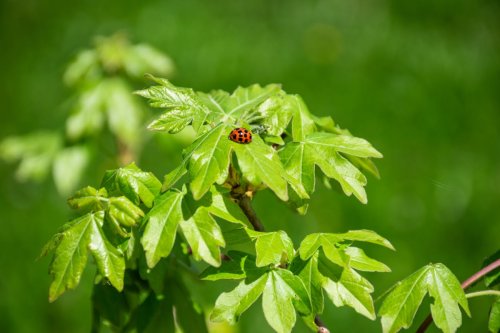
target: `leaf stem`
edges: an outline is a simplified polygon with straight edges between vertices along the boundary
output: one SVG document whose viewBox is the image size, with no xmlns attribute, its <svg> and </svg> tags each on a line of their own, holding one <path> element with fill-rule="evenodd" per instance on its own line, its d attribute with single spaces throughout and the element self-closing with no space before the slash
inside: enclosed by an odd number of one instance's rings
<svg viewBox="0 0 500 333">
<path fill-rule="evenodd" d="M 468 298 L 471 298 L 483 296 L 500 296 L 500 291 L 496 290 L 483 290 L 481 291 L 473 292 L 466 294 L 467 299 Z"/>
<path fill-rule="evenodd" d="M 500 266 L 500 259 L 497 260 L 488 265 L 477 272 L 470 277 L 461 284 L 461 287 L 465 290 L 471 286 L 490 272 L 494 270 Z M 433 321 L 432 315 L 430 313 L 421 324 L 416 332 L 417 333 L 424 333 Z"/>
</svg>

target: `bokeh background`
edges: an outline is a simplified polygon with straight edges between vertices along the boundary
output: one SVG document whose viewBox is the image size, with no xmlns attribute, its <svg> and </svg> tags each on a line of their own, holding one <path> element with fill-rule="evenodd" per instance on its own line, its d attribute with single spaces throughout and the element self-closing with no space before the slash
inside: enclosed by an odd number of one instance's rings
<svg viewBox="0 0 500 333">
<path fill-rule="evenodd" d="M 61 81 L 64 69 L 77 52 L 90 46 L 93 37 L 123 31 L 134 42 L 148 43 L 169 55 L 176 64 L 175 84 L 206 90 L 217 88 L 232 90 L 238 85 L 281 83 L 286 91 L 301 94 L 312 111 L 319 115 L 331 115 L 339 125 L 372 142 L 385 156 L 378 163 L 382 179 L 369 178 L 367 205 L 320 186 L 305 217 L 298 216 L 268 193 L 256 197 L 256 209 L 268 229 L 288 229 L 297 244 L 306 233 L 319 230 L 330 232 L 359 228 L 373 229 L 391 240 L 398 252 L 369 248 L 368 252 L 388 264 L 394 272 L 387 274 L 369 274 L 376 287 L 375 298 L 395 282 L 429 262 L 444 262 L 462 281 L 476 271 L 485 257 L 497 250 L 500 242 L 500 2 L 493 0 L 427 0 L 419 1 L 377 0 L 206 1 L 196 0 L 170 1 L 75 1 L 1 0 L 0 5 L 0 138 L 63 126 L 68 110 L 63 106 L 71 94 Z M 41 247 L 69 216 L 64 198 L 59 197 L 50 178 L 39 184 L 20 184 L 13 178 L 16 165 L 0 162 L 0 332 L 88 332 L 90 328 L 90 296 L 93 271 L 88 268 L 80 287 L 48 305 L 48 259 L 35 261 Z M 138 164 L 162 177 L 181 157 L 162 135 L 153 137 Z M 333 332 L 379 332 L 381 324 L 361 317 L 349 309 L 338 309 L 329 304 L 323 318 Z M 474 299 L 470 301 L 473 319 L 465 319 L 461 332 L 485 332 L 489 300 Z M 270 332 L 258 303 L 242 317 L 239 332 Z M 93 174 L 87 181 L 96 186 L 100 180 Z M 417 322 L 427 314 L 428 308 L 418 313 Z M 211 302 L 216 294 L 204 295 Z M 297 326 L 296 332 L 304 331 L 303 326 Z"/>
</svg>

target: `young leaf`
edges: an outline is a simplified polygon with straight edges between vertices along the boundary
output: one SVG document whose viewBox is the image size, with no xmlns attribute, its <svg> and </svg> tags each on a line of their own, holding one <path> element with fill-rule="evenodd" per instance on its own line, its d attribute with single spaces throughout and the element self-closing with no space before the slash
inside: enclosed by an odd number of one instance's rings
<svg viewBox="0 0 500 333">
<path fill-rule="evenodd" d="M 95 259 L 98 270 L 101 275 L 107 278 L 112 285 L 120 292 L 123 288 L 124 282 L 125 260 L 121 251 L 112 244 L 107 238 L 102 229 L 104 215 L 102 211 L 93 216 L 97 218 L 92 219 L 90 227 L 90 241 L 88 245 L 90 251 Z"/>
<path fill-rule="evenodd" d="M 384 333 L 390 333 L 397 332 L 402 328 L 409 328 L 413 321 L 415 315 L 427 291 L 427 276 L 429 268 L 425 266 L 414 273 L 399 283 L 385 298 L 378 314 L 381 318 L 382 327 Z"/>
<path fill-rule="evenodd" d="M 133 163 L 132 163 L 125 167 L 113 170 L 107 171 L 102 181 L 101 185 L 107 189 L 110 195 L 119 195 L 123 194 L 135 204 L 137 205 L 142 201 L 147 207 L 151 207 L 156 196 L 160 193 L 161 187 L 160 181 L 150 172 L 145 172 L 140 169 Z"/>
<path fill-rule="evenodd" d="M 186 239 L 192 250 L 193 256 L 196 260 L 202 259 L 209 264 L 213 266 L 220 266 L 221 262 L 220 254 L 220 248 L 226 245 L 219 226 L 205 207 L 200 207 L 193 213 L 192 209 L 188 207 L 189 217 L 184 217 L 180 224 L 180 227 Z"/>
<path fill-rule="evenodd" d="M 123 196 L 121 197 L 113 197 L 109 199 L 107 217 L 115 223 L 127 227 L 135 226 L 140 220 L 144 215 L 143 211 L 135 205 L 128 199 Z"/>
<path fill-rule="evenodd" d="M 83 188 L 76 192 L 73 196 L 68 199 L 68 204 L 71 208 L 81 210 L 86 212 L 103 210 L 105 207 L 103 200 L 106 200 L 108 196 L 105 187 L 98 190 L 90 186 L 86 186 L 88 187 Z"/>
<path fill-rule="evenodd" d="M 280 85 L 272 84 L 262 87 L 257 84 L 255 84 L 248 87 L 238 87 L 227 99 L 223 106 L 228 116 L 240 121 L 250 123 L 254 112 L 253 109 L 273 95 L 281 91 Z"/>
<path fill-rule="evenodd" d="M 258 136 L 254 136 L 252 143 L 247 145 L 231 142 L 232 147 L 236 153 L 238 159 L 238 163 L 242 171 L 243 176 L 252 184 L 257 186 L 263 183 L 269 187 L 282 201 L 288 201 L 287 183 L 283 175 L 285 172 L 277 154 L 275 152 L 273 148 L 265 144 Z"/>
<path fill-rule="evenodd" d="M 175 240 L 177 228 L 183 218 L 181 204 L 184 193 L 173 191 L 167 191 L 156 199 L 153 207 L 147 215 L 145 219 L 147 222 L 141 241 L 144 249 L 147 261 L 147 265 L 151 268 L 155 266 L 161 258 L 169 255 L 172 249 Z"/>
<path fill-rule="evenodd" d="M 267 321 L 276 332 L 283 333 L 290 332 L 295 324 L 296 318 L 295 310 L 293 304 L 293 299 L 297 297 L 295 291 L 287 284 L 287 280 L 294 278 L 291 272 L 283 270 L 273 270 L 268 273 L 268 277 L 266 285 L 263 291 L 263 311 Z M 287 276 L 286 280 L 282 277 L 285 273 L 291 275 L 292 277 Z M 303 297 L 308 298 L 307 292 Z"/>
<path fill-rule="evenodd" d="M 460 305 L 470 317 L 467 300 L 458 280 L 446 266 L 438 263 L 431 266 L 428 275 L 428 287 L 429 295 L 434 298 L 434 302 L 431 306 L 431 313 L 436 326 L 444 332 L 455 332 L 461 324 L 462 318 L 459 306 Z"/>
<path fill-rule="evenodd" d="M 176 87 L 167 80 L 148 75 L 148 77 L 160 85 L 151 87 L 144 90 L 137 91 L 136 94 L 148 99 L 151 106 L 158 108 L 165 108 L 166 112 L 161 116 L 162 120 L 158 119 L 152 122 L 149 126 L 150 128 L 160 130 L 164 129 L 170 132 L 177 132 L 181 130 L 190 123 L 198 121 L 198 127 L 194 129 L 198 131 L 200 126 L 205 122 L 199 119 L 205 119 L 210 111 L 200 100 L 193 90 L 189 88 Z M 183 119 L 182 121 L 174 120 L 174 118 Z M 173 111 L 174 115 L 170 115 Z"/>
<path fill-rule="evenodd" d="M 389 272 L 391 271 L 389 267 L 383 263 L 367 256 L 363 250 L 359 248 L 350 246 L 343 251 L 349 258 L 349 265 L 354 269 L 362 271 L 377 272 Z"/>
<path fill-rule="evenodd" d="M 259 232 L 247 229 L 247 232 L 252 239 L 256 240 L 255 246 L 256 250 L 256 267 L 262 267 L 274 264 L 275 265 L 291 261 L 294 255 L 294 249 L 292 241 L 284 231 L 270 232 Z"/>
<path fill-rule="evenodd" d="M 225 321 L 231 324 L 235 324 L 238 320 L 241 314 L 249 308 L 259 297 L 262 293 L 266 285 L 268 278 L 268 274 L 264 274 L 257 279 L 249 283 L 244 280 L 234 289 L 231 291 L 220 294 L 216 301 L 215 306 L 211 314 L 210 319 L 214 321 Z"/>
<path fill-rule="evenodd" d="M 500 297 L 497 297 L 491 308 L 490 313 L 488 324 L 488 328 L 491 333 L 498 333 L 500 330 Z"/>
<path fill-rule="evenodd" d="M 366 203 L 366 194 L 364 190 L 366 183 L 366 177 L 353 165 L 344 157 L 340 153 L 349 154 L 354 156 L 369 157 L 381 157 L 382 155 L 371 146 L 368 142 L 363 139 L 345 136 L 341 136 L 329 133 L 312 133 L 303 137 L 300 142 L 292 142 L 286 145 L 280 152 L 280 157 L 287 173 L 301 182 L 306 190 L 310 193 L 314 191 L 315 183 L 315 165 L 318 165 L 325 175 L 338 181 L 342 187 L 346 195 L 354 194 L 361 202 Z"/>
<path fill-rule="evenodd" d="M 318 314 L 323 312 L 324 302 L 324 298 L 322 290 L 323 278 L 318 269 L 318 254 L 315 254 L 305 262 L 297 256 L 291 264 L 290 270 L 301 279 L 311 300 L 311 312 L 314 314 Z"/>
<path fill-rule="evenodd" d="M 350 267 L 345 267 L 341 269 L 331 265 L 330 261 L 320 255 L 319 260 L 319 271 L 324 277 L 323 284 L 323 288 L 334 304 L 338 307 L 346 305 L 353 308 L 357 312 L 372 320 L 376 318 L 373 302 L 371 295 L 374 289 L 370 282 L 360 275 Z"/>
<path fill-rule="evenodd" d="M 255 263 L 255 257 L 246 253 L 235 251 L 230 251 L 227 256 L 227 259 L 223 261 L 220 267 L 210 266 L 201 273 L 201 278 L 205 280 L 215 281 L 225 279 L 238 279 L 259 277 L 266 272 L 266 269 L 257 267 Z"/>
<path fill-rule="evenodd" d="M 187 149 L 185 160 L 188 159 L 188 169 L 191 180 L 190 184 L 190 188 L 193 193 L 193 197 L 197 200 L 201 198 L 211 187 L 215 183 L 221 184 L 227 179 L 230 159 L 230 142 L 227 137 L 229 129 L 225 124 L 220 124 L 200 137 Z"/>
<path fill-rule="evenodd" d="M 56 299 L 67 290 L 75 288 L 78 284 L 87 262 L 87 247 L 90 240 L 91 226 L 94 220 L 103 218 L 103 212 L 97 213 L 89 213 L 72 221 L 70 225 L 64 230 L 58 240 L 53 259 L 50 265 L 49 272 L 52 277 L 52 281 L 49 290 L 49 301 L 53 302 Z"/>
<path fill-rule="evenodd" d="M 351 255 L 360 260 L 365 253 L 361 254 L 356 249 L 347 251 L 340 247 L 340 243 L 347 241 L 358 241 L 367 242 L 383 246 L 390 249 L 394 249 L 391 243 L 386 239 L 372 231 L 368 230 L 353 230 L 345 233 L 336 234 L 332 233 L 316 233 L 310 234 L 304 238 L 299 248 L 300 257 L 305 260 L 312 256 L 316 252 L 318 248 L 322 247 L 324 252 L 328 259 L 340 265 L 339 261 L 343 261 L 343 254 L 349 255 L 349 251 L 350 251 Z"/>
<path fill-rule="evenodd" d="M 403 328 L 407 328 L 411 326 L 414 317 L 427 291 L 434 298 L 434 302 L 431 306 L 431 312 L 436 325 L 444 332 L 455 332 L 457 328 L 461 325 L 461 315 L 458 304 L 469 314 L 468 304 L 459 282 L 453 274 L 443 264 L 430 264 L 420 269 L 398 284 L 386 297 L 379 311 L 381 318 L 382 326 L 384 333 L 396 332 Z"/>
</svg>

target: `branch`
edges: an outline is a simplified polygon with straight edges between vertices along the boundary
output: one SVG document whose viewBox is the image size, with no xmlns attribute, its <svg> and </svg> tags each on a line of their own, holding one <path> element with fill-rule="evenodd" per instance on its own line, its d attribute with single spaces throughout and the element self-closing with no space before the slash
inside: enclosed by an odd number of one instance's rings
<svg viewBox="0 0 500 333">
<path fill-rule="evenodd" d="M 498 259 L 474 274 L 462 283 L 461 286 L 464 290 L 468 288 L 480 279 L 482 278 L 490 272 L 494 270 L 500 266 L 500 259 Z M 426 318 L 421 324 L 416 333 L 424 333 L 433 321 L 432 315 L 430 313 Z"/>
<path fill-rule="evenodd" d="M 251 196 L 252 192 L 247 192 L 240 194 L 235 191 L 234 190 L 238 187 L 234 187 L 231 194 L 238 204 L 240 208 L 245 215 L 256 231 L 264 231 L 264 227 L 260 220 L 256 214 L 251 204 Z M 314 322 L 317 326 L 317 333 L 330 333 L 329 329 L 325 325 L 319 316 L 320 315 L 315 315 Z"/>
<path fill-rule="evenodd" d="M 253 226 L 254 230 L 259 231 L 264 231 L 264 227 L 257 216 L 251 205 L 251 198 L 245 193 L 236 198 L 238 204 L 240 208 Z"/>
</svg>

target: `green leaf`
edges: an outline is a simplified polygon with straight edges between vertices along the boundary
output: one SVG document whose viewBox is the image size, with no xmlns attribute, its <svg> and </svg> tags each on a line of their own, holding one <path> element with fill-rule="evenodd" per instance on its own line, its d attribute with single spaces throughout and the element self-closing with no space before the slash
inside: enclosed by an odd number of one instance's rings
<svg viewBox="0 0 500 333">
<path fill-rule="evenodd" d="M 300 257 L 296 257 L 290 266 L 290 270 L 301 279 L 311 300 L 311 312 L 314 314 L 318 314 L 323 312 L 324 302 L 324 298 L 322 290 L 323 278 L 318 269 L 318 254 L 316 254 L 304 262 Z"/>
<path fill-rule="evenodd" d="M 255 246 L 256 250 L 256 267 L 262 267 L 267 266 L 272 264 L 276 265 L 289 262 L 294 256 L 294 249 L 292 241 L 284 231 L 270 232 L 259 232 L 247 229 L 247 232 L 252 239 L 256 240 Z"/>
<path fill-rule="evenodd" d="M 84 146 L 73 146 L 62 150 L 55 156 L 52 172 L 53 170 L 53 176 L 56 187 L 59 193 L 66 196 L 76 189 L 79 184 L 90 161 L 90 152 L 88 148 Z"/>
<path fill-rule="evenodd" d="M 183 201 L 183 208 L 185 212 L 184 217 L 180 224 L 180 227 L 186 239 L 192 250 L 193 258 L 197 260 L 203 259 L 204 261 L 213 266 L 220 266 L 221 262 L 221 258 L 220 247 L 225 247 L 225 242 L 220 227 L 209 213 L 209 211 L 204 207 L 195 208 L 186 201 Z"/>
<path fill-rule="evenodd" d="M 130 147 L 136 147 L 140 138 L 140 133 L 142 126 L 142 109 L 135 96 L 132 95 L 132 90 L 124 79 L 115 78 L 106 80 L 106 103 L 105 108 L 110 131 L 123 143 Z"/>
<path fill-rule="evenodd" d="M 120 292 L 123 288 L 124 282 L 125 260 L 121 251 L 112 244 L 107 238 L 102 229 L 104 214 L 102 211 L 93 216 L 97 217 L 92 220 L 90 226 L 90 242 L 88 246 L 95 260 L 99 273 L 108 279 L 111 284 Z"/>
<path fill-rule="evenodd" d="M 497 297 L 491 308 L 490 313 L 488 324 L 488 328 L 491 333 L 498 333 L 500 330 L 500 297 Z"/>
<path fill-rule="evenodd" d="M 385 298 L 378 314 L 381 318 L 382 327 L 384 333 L 397 332 L 402 328 L 410 328 L 416 313 L 427 291 L 427 276 L 429 267 L 425 266 L 414 273 L 399 283 Z"/>
<path fill-rule="evenodd" d="M 344 251 L 349 258 L 349 265 L 354 269 L 362 271 L 377 272 L 389 272 L 391 271 L 389 267 L 383 263 L 367 256 L 363 250 L 359 248 L 349 246 Z"/>
<path fill-rule="evenodd" d="M 255 135 L 251 144 L 239 144 L 231 141 L 232 147 L 236 153 L 238 159 L 238 163 L 242 171 L 244 178 L 253 185 L 258 186 L 263 183 L 271 189 L 281 200 L 288 201 L 287 183 L 283 175 L 285 172 L 277 154 L 272 147 L 265 144 L 259 137 Z"/>
<path fill-rule="evenodd" d="M 285 131 L 292 117 L 292 103 L 288 102 L 294 98 L 284 94 L 279 94 L 269 98 L 259 105 L 257 111 L 263 118 L 261 123 L 266 129 L 266 134 L 280 138 L 281 134 Z"/>
<path fill-rule="evenodd" d="M 365 158 L 369 157 L 378 158 L 383 158 L 382 154 L 375 149 L 369 142 L 364 139 L 351 136 L 347 135 L 335 135 L 328 133 L 323 133 L 319 132 L 313 134 L 308 137 L 308 141 L 312 144 L 326 146 L 335 149 L 335 151 L 343 153 L 354 156 Z"/>
<path fill-rule="evenodd" d="M 234 251 L 230 251 L 225 257 L 220 267 L 209 266 L 202 272 L 200 277 L 205 280 L 214 281 L 232 279 L 240 279 L 247 278 L 251 280 L 259 277 L 266 273 L 268 269 L 256 267 L 255 256 L 242 252 Z"/>
<path fill-rule="evenodd" d="M 186 150 L 185 160 L 188 164 L 188 169 L 191 181 L 190 188 L 196 200 L 200 199 L 211 187 L 214 183 L 223 184 L 227 177 L 230 159 L 230 142 L 227 137 L 229 130 L 226 125 L 220 124 L 200 137 Z"/>
<path fill-rule="evenodd" d="M 399 283 L 385 298 L 379 312 L 384 333 L 396 332 L 403 328 L 407 328 L 411 326 L 415 315 L 426 293 L 429 292 L 430 296 L 434 298 L 434 302 L 431 306 L 431 311 L 435 324 L 444 332 L 455 332 L 457 328 L 461 325 L 461 315 L 458 304 L 469 314 L 468 304 L 459 282 L 453 274 L 443 264 L 430 264 L 420 269 Z"/>
<path fill-rule="evenodd" d="M 138 44 L 129 47 L 125 55 L 124 66 L 126 71 L 130 76 L 141 77 L 146 73 L 153 73 L 165 76 L 170 76 L 174 71 L 174 64 L 170 58 L 158 50 L 146 44 Z"/>
<path fill-rule="evenodd" d="M 295 324 L 296 318 L 295 310 L 293 304 L 293 300 L 298 297 L 294 289 L 288 284 L 295 278 L 291 272 L 284 270 L 273 270 L 268 273 L 268 278 L 263 293 L 263 311 L 267 321 L 274 330 L 281 333 L 290 332 Z M 304 294 L 301 296 L 308 300 L 307 292 L 303 289 Z M 300 279 L 293 284 L 300 285 L 301 283 Z"/>
<path fill-rule="evenodd" d="M 70 222 L 70 225 L 63 231 L 58 239 L 53 259 L 50 265 L 49 272 L 52 277 L 52 281 L 49 290 L 49 300 L 51 303 L 67 290 L 75 288 L 79 283 L 81 276 L 86 265 L 88 256 L 87 247 L 90 240 L 91 230 L 91 226 L 95 220 L 102 220 L 104 213 L 89 213 Z"/>
<path fill-rule="evenodd" d="M 167 113 L 162 114 L 159 118 L 156 119 L 149 124 L 147 128 L 150 130 L 163 131 L 173 134 L 180 132 L 182 130 L 192 122 L 192 113 L 187 112 L 182 110 L 174 110 Z"/>
<path fill-rule="evenodd" d="M 292 137 L 294 142 L 299 142 L 304 140 L 306 136 L 316 131 L 316 127 L 313 119 L 307 107 L 301 97 L 297 95 L 293 95 L 288 98 L 293 115 L 292 124 Z"/>
<path fill-rule="evenodd" d="M 101 184 L 101 185 L 107 189 L 110 195 L 119 195 L 123 194 L 135 204 L 137 205 L 142 201 L 147 207 L 151 207 L 156 196 L 160 193 L 161 187 L 160 181 L 150 172 L 145 172 L 140 169 L 133 163 L 132 163 L 125 167 L 106 172 Z"/>
<path fill-rule="evenodd" d="M 148 266 L 151 268 L 155 266 L 161 258 L 169 255 L 172 249 L 175 240 L 177 228 L 183 218 L 181 204 L 184 194 L 176 191 L 170 191 L 164 193 L 155 200 L 153 207 L 147 215 L 145 219 L 146 225 L 141 241 L 145 252 Z"/>
<path fill-rule="evenodd" d="M 250 123 L 252 118 L 256 112 L 254 109 L 268 98 L 282 90 L 278 84 L 272 84 L 262 87 L 257 84 L 255 84 L 248 87 L 238 87 L 227 99 L 224 104 L 223 107 L 229 117 L 244 122 Z"/>
<path fill-rule="evenodd" d="M 364 190 L 366 183 L 366 177 L 352 164 L 344 157 L 340 153 L 364 157 L 381 157 L 382 155 L 377 151 L 365 140 L 358 138 L 327 133 L 312 133 L 306 136 L 300 135 L 302 141 L 288 143 L 280 152 L 280 157 L 288 174 L 299 181 L 309 193 L 313 193 L 315 186 L 315 165 L 318 165 L 325 175 L 338 181 L 346 195 L 354 194 L 361 202 L 366 203 L 366 194 Z"/>
<path fill-rule="evenodd" d="M 374 232 L 369 230 L 353 230 L 345 233 L 333 234 L 335 233 L 316 233 L 310 234 L 304 238 L 299 248 L 300 257 L 305 260 L 312 256 L 316 252 L 319 247 L 322 247 L 325 254 L 331 261 L 336 262 L 339 260 L 340 253 L 342 250 L 340 247 L 340 243 L 347 241 L 354 241 L 367 242 L 386 247 L 390 249 L 394 249 L 391 243 L 386 239 Z M 351 250 L 353 256 L 360 256 L 359 251 L 357 254 L 355 250 Z"/>
<path fill-rule="evenodd" d="M 143 211 L 135 205 L 127 198 L 122 196 L 123 197 L 113 197 L 109 199 L 107 217 L 114 222 L 126 227 L 131 227 L 136 225 L 141 219 L 144 215 Z"/>
<path fill-rule="evenodd" d="M 76 141 L 83 137 L 92 136 L 100 132 L 105 122 L 105 116 L 104 112 L 107 104 L 107 90 L 106 81 L 100 81 L 99 83 L 88 87 L 88 88 L 79 95 L 71 114 L 66 121 L 66 134 L 69 139 L 73 141 Z"/>
<path fill-rule="evenodd" d="M 259 297 L 262 293 L 266 285 L 268 279 L 268 275 L 264 274 L 257 279 L 251 282 L 241 281 L 237 287 L 231 291 L 220 294 L 216 301 L 215 306 L 211 314 L 210 319 L 213 321 L 225 321 L 231 324 L 235 324 L 238 320 L 241 314 L 249 308 Z"/>
<path fill-rule="evenodd" d="M 148 99 L 151 106 L 158 108 L 164 108 L 167 110 L 162 117 L 168 117 L 167 114 L 171 112 L 175 113 L 174 117 L 186 119 L 183 123 L 177 123 L 174 131 L 179 131 L 192 122 L 197 122 L 197 128 L 194 128 L 198 131 L 200 126 L 202 126 L 207 115 L 210 111 L 200 100 L 193 90 L 189 88 L 176 87 L 167 80 L 148 75 L 148 77 L 160 85 L 151 87 L 144 90 L 137 91 L 136 94 Z M 161 125 L 162 120 L 152 122 L 153 128 Z M 165 128 L 169 131 L 175 128 L 171 126 Z M 173 120 L 170 116 L 170 122 Z M 162 126 L 166 126 L 165 122 Z"/>
<path fill-rule="evenodd" d="M 373 302 L 371 295 L 374 289 L 370 282 L 360 275 L 350 267 L 339 268 L 332 266 L 329 260 L 320 255 L 319 260 L 319 270 L 324 277 L 322 286 L 325 291 L 334 304 L 338 307 L 345 305 L 351 307 L 357 312 L 368 318 L 374 320 L 376 317 Z"/>
<path fill-rule="evenodd" d="M 42 181 L 47 175 L 58 152 L 62 146 L 62 138 L 59 133 L 47 132 L 36 132 L 29 135 L 9 137 L 3 140 L 0 145 L 0 157 L 9 162 L 21 161 L 16 171 L 16 178 L 21 181 Z"/>
<path fill-rule="evenodd" d="M 470 316 L 467 300 L 459 281 L 447 267 L 439 263 L 431 266 L 428 275 L 428 289 L 430 296 L 434 298 L 434 302 L 431 306 L 431 313 L 436 326 L 444 332 L 455 332 L 461 324 L 462 320 L 459 303 L 469 316 Z"/>
<path fill-rule="evenodd" d="M 98 58 L 96 52 L 93 50 L 84 50 L 79 52 L 75 59 L 69 65 L 66 70 L 64 74 L 63 80 L 68 86 L 72 86 L 90 79 L 95 78 L 100 75 L 98 67 Z"/>
<path fill-rule="evenodd" d="M 105 187 L 98 190 L 90 186 L 86 186 L 88 187 L 83 188 L 76 192 L 73 196 L 68 199 L 68 204 L 71 208 L 86 212 L 97 211 L 105 209 L 105 202 L 108 196 Z"/>
</svg>

